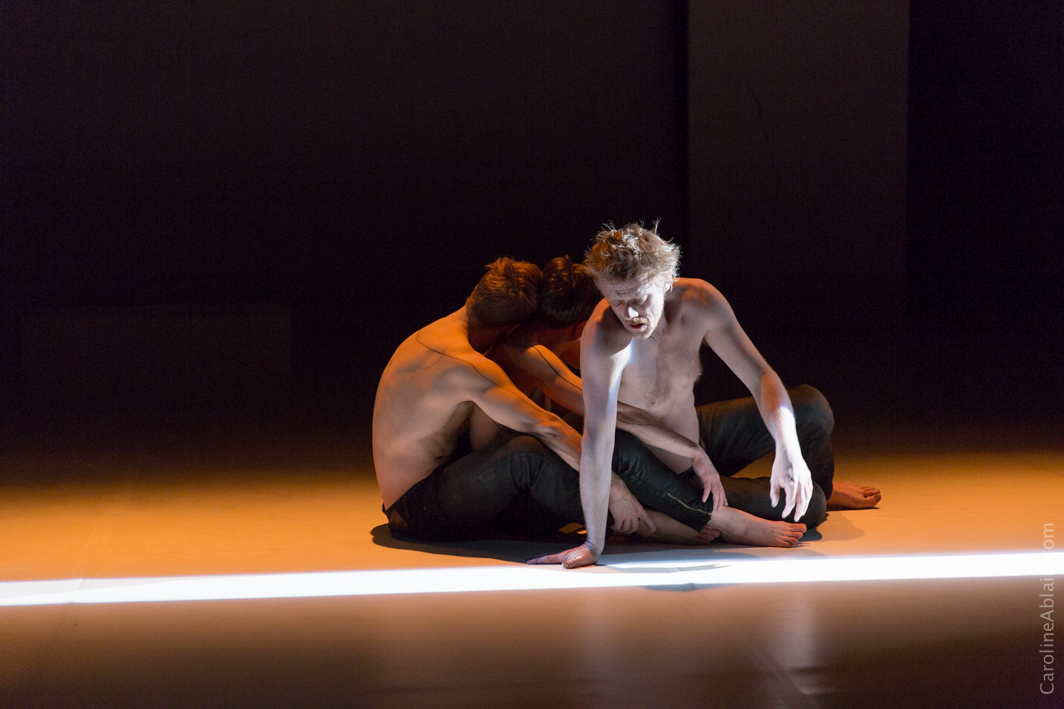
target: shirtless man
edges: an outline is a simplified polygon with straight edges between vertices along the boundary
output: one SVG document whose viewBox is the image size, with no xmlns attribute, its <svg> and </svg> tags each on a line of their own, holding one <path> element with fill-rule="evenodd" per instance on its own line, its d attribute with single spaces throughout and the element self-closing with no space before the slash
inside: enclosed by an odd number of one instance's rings
<svg viewBox="0 0 1064 709">
<path fill-rule="evenodd" d="M 800 539 L 808 523 L 813 527 L 823 519 L 827 503 L 854 508 L 875 506 L 879 499 L 879 491 L 846 484 L 832 486 L 830 461 L 820 476 L 823 485 L 815 485 L 802 451 L 810 444 L 801 442 L 790 397 L 779 379 L 746 336 L 724 297 L 706 281 L 677 278 L 679 249 L 638 224 L 601 232 L 585 260 L 605 298 L 590 317 L 582 338 L 581 363 L 585 415 L 580 484 L 588 540 L 576 549 L 535 559 L 532 563 L 561 563 L 569 568 L 596 563 L 605 542 L 604 513 L 610 461 L 614 454 L 619 401 L 639 407 L 678 434 L 692 441 L 700 437 L 700 413 L 694 407 L 693 386 L 700 373 L 699 348 L 705 342 L 729 367 L 754 395 L 749 407 L 763 423 L 763 436 L 750 423 L 749 411 L 735 402 L 727 402 L 715 440 L 705 442 L 711 458 L 737 441 L 749 452 L 759 450 L 767 440 L 775 453 L 771 478 L 765 482 L 771 507 L 759 517 L 779 516 L 772 522 L 729 507 L 717 468 L 693 470 L 703 489 L 700 494 L 675 474 L 687 470 L 693 461 L 663 448 L 651 448 L 667 469 L 644 466 L 635 477 L 622 475 L 630 490 L 645 504 L 653 505 L 697 531 L 716 529 L 725 540 L 789 548 Z M 814 434 L 830 433 L 830 409 L 816 391 L 806 386 L 801 392 L 825 421 Z M 794 523 L 782 521 L 793 512 Z M 711 411 L 709 429 L 715 428 Z"/>
<path fill-rule="evenodd" d="M 553 259 L 543 269 L 536 314 L 513 331 L 505 341 L 494 346 L 484 354 L 499 365 L 519 390 L 547 408 L 583 416 L 584 410 L 581 382 L 562 359 L 573 354 L 579 359 L 580 337 L 586 322 L 602 297 L 586 267 L 564 256 Z M 628 490 L 622 479 L 645 465 L 657 462 L 630 435 L 646 443 L 690 460 L 689 467 L 709 466 L 705 452 L 696 444 L 672 431 L 638 408 L 620 402 L 617 420 L 620 436 L 630 438 L 629 445 L 615 448 L 613 468 L 622 472 L 622 476 L 611 475 L 610 504 L 614 530 L 639 533 L 659 541 L 688 544 L 706 544 L 717 538 L 719 532 L 713 528 L 695 531 L 654 510 L 646 510 Z M 474 448 L 486 445 L 503 429 L 474 410 Z M 653 525 L 644 524 L 648 517 Z"/>
<path fill-rule="evenodd" d="M 372 432 L 374 465 L 391 531 L 428 540 L 467 538 L 481 533 L 520 497 L 528 498 L 560 524 L 583 521 L 577 472 L 581 446 L 579 434 L 557 416 L 535 405 L 512 384 L 501 368 L 482 354 L 535 311 L 540 270 L 534 265 L 502 258 L 490 265 L 463 308 L 415 332 L 398 347 L 383 372 L 375 400 Z M 471 453 L 459 449 L 459 441 L 477 410 L 509 430 Z M 624 517 L 631 532 L 640 524 L 653 528 L 655 523 L 625 489 L 611 503 L 617 517 Z M 611 487 L 610 470 L 606 472 L 607 488 Z"/>
</svg>

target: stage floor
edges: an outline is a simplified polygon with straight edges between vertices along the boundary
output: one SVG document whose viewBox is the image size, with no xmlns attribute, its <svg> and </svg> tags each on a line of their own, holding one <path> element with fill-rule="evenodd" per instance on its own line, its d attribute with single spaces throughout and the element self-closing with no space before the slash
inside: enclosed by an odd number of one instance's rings
<svg viewBox="0 0 1064 709">
<path fill-rule="evenodd" d="M 384 526 L 364 427 L 295 434 L 259 422 L 253 425 L 178 422 L 150 435 L 6 437 L 0 461 L 0 705 L 7 707 L 346 706 L 387 707 L 484 706 L 623 707 L 1047 707 L 1064 706 L 1064 674 L 1046 681 L 1045 658 L 1062 659 L 1060 625 L 1046 636 L 1045 604 L 1064 604 L 1064 589 L 1048 590 L 1046 578 L 1064 576 L 1059 547 L 1064 551 L 1064 448 L 1055 432 L 1013 436 L 999 429 L 908 430 L 870 427 L 838 433 L 837 478 L 881 487 L 884 498 L 878 510 L 836 511 L 795 550 L 771 550 L 725 545 L 685 548 L 612 539 L 602 567 L 579 571 L 527 567 L 522 560 L 561 545 L 508 540 L 434 546 L 395 541 Z M 751 473 L 768 474 L 763 461 Z"/>
</svg>

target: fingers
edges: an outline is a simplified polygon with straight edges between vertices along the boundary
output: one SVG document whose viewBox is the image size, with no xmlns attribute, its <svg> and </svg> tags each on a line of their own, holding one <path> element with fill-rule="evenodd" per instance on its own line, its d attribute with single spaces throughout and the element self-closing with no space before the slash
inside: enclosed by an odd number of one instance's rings
<svg viewBox="0 0 1064 709">
<path fill-rule="evenodd" d="M 563 563 L 564 568 L 569 569 L 596 564 L 596 559 L 586 550 L 581 548 L 573 551 L 578 553 L 570 554 Z"/>
<path fill-rule="evenodd" d="M 811 478 L 809 478 L 804 486 L 805 493 L 801 517 L 804 517 L 812 500 L 813 495 L 812 490 L 813 490 Z"/>
<path fill-rule="evenodd" d="M 770 502 L 774 508 L 779 502 L 779 490 L 781 486 L 774 482 L 770 482 Z"/>
<path fill-rule="evenodd" d="M 785 504 L 781 519 L 785 519 L 795 506 L 796 500 L 796 492 L 795 487 L 793 484 L 785 488 Z"/>
<path fill-rule="evenodd" d="M 720 531 L 714 528 L 708 528 L 708 527 L 699 532 L 697 537 L 699 542 L 705 544 L 713 543 L 720 535 Z"/>
<path fill-rule="evenodd" d="M 645 509 L 641 509 L 640 515 L 637 520 L 642 520 L 649 530 L 649 533 L 653 534 L 657 531 L 656 524 L 653 519 Z"/>
<path fill-rule="evenodd" d="M 718 510 L 729 505 L 726 496 L 722 483 L 718 479 L 716 487 L 714 491 L 714 510 Z"/>
<path fill-rule="evenodd" d="M 795 510 L 794 519 L 796 522 L 805 515 L 811 500 L 811 488 L 801 484 L 798 491 L 798 498 Z"/>
<path fill-rule="evenodd" d="M 598 554 L 584 546 L 580 546 L 560 553 L 554 554 L 542 555 L 528 560 L 527 563 L 535 565 L 544 564 L 561 564 L 568 569 L 584 566 L 593 565 L 597 562 Z"/>
<path fill-rule="evenodd" d="M 706 501 L 711 493 L 713 485 L 712 475 L 696 470 L 698 478 L 703 487 L 702 498 L 701 497 L 702 503 Z"/>
<path fill-rule="evenodd" d="M 564 554 L 556 554 L 542 555 L 528 560 L 527 563 L 532 565 L 549 564 L 557 564 L 562 563 Z"/>
</svg>

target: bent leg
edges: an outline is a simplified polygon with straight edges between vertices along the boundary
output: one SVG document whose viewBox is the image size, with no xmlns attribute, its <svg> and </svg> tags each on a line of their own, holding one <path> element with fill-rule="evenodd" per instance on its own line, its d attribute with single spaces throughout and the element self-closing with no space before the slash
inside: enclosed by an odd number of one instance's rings
<svg viewBox="0 0 1064 709">
<path fill-rule="evenodd" d="M 760 458 L 775 451 L 775 442 L 768 430 L 752 397 L 703 405 L 697 409 L 700 435 L 708 456 L 722 476 L 730 477 Z M 797 433 L 803 457 L 810 470 L 813 482 L 820 488 L 825 498 L 831 497 L 834 472 L 834 456 L 830 438 L 834 425 L 834 417 L 827 399 L 816 389 L 806 384 L 788 390 L 795 416 Z M 727 486 L 725 492 L 731 500 Z"/>
<path fill-rule="evenodd" d="M 617 430 L 612 463 L 614 472 L 622 479 L 631 492 L 645 507 L 659 511 L 698 532 L 702 531 L 711 519 L 713 506 L 712 495 L 704 503 L 701 499 L 702 489 L 694 487 L 665 465 L 635 436 L 625 431 Z"/>
<path fill-rule="evenodd" d="M 662 463 L 635 437 L 618 430 L 615 445 L 613 467 L 642 505 L 677 521 L 670 524 L 657 515 L 658 532 L 650 536 L 664 541 L 689 544 L 707 544 L 719 535 L 727 542 L 760 546 L 790 547 L 800 539 L 807 527 L 803 519 L 796 523 L 783 522 L 777 514 L 775 520 L 758 518 L 733 506 L 714 511 L 712 497 L 703 503 L 701 487 L 693 470 L 678 475 Z M 822 493 L 820 506 L 811 505 L 807 520 L 823 512 Z"/>
<path fill-rule="evenodd" d="M 693 470 L 677 474 L 666 466 L 633 435 L 623 431 L 617 431 L 614 450 L 613 469 L 644 506 L 663 513 L 696 531 L 702 531 L 711 520 L 713 514 L 713 499 L 711 494 L 704 503 L 701 483 Z M 749 479 L 721 477 L 729 507 L 769 521 L 783 521 L 782 513 L 785 502 L 782 498 L 776 507 L 769 502 L 769 478 Z M 826 499 L 819 487 L 814 483 L 812 499 L 805 515 L 796 521 L 812 529 L 826 518 Z"/>
<path fill-rule="evenodd" d="M 464 456 L 438 469 L 407 492 L 394 508 L 407 524 L 406 534 L 423 539 L 458 539 L 472 537 L 484 532 L 487 523 L 526 495 L 566 522 L 582 522 L 578 474 L 532 436 L 512 436 Z"/>
<path fill-rule="evenodd" d="M 756 517 L 767 520 L 782 521 L 785 504 L 785 496 L 781 494 L 777 504 L 772 506 L 770 498 L 770 477 L 752 478 L 722 477 L 721 481 L 729 507 L 746 512 Z M 810 502 L 805 514 L 795 521 L 804 524 L 811 529 L 823 522 L 827 515 L 827 500 L 820 486 L 814 482 Z M 694 485 L 700 484 L 695 473 L 691 470 L 689 482 Z"/>
</svg>

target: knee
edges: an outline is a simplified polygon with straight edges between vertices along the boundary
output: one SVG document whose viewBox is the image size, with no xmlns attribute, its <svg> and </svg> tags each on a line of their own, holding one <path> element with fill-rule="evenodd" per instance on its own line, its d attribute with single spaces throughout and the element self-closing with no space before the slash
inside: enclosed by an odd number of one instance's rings
<svg viewBox="0 0 1064 709">
<path fill-rule="evenodd" d="M 814 484 L 811 499 L 805 515 L 798 521 L 806 525 L 807 529 L 814 529 L 827 518 L 827 504 L 825 494 L 819 485 Z"/>
<path fill-rule="evenodd" d="M 834 416 L 829 402 L 819 390 L 811 386 L 803 384 L 793 389 L 788 392 L 791 399 L 797 425 L 801 427 L 812 426 L 822 430 L 830 435 L 834 426 Z"/>
<path fill-rule="evenodd" d="M 509 461 L 529 460 L 541 458 L 547 456 L 547 449 L 541 441 L 534 437 L 529 435 L 520 435 L 514 437 L 504 445 L 501 452 Z"/>
</svg>

